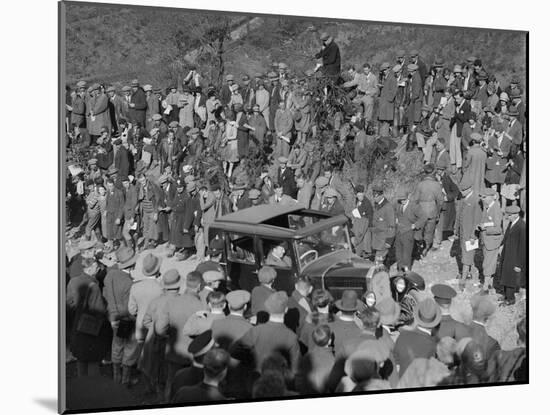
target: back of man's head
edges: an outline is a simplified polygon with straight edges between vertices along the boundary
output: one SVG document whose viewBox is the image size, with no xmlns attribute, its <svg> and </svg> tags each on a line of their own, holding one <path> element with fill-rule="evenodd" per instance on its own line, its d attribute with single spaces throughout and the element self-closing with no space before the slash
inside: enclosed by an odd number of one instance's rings
<svg viewBox="0 0 550 415">
<path fill-rule="evenodd" d="M 369 309 L 365 309 L 360 315 L 360 319 L 363 324 L 363 327 L 368 330 L 374 331 L 378 326 L 380 321 L 380 313 L 376 310 Z"/>
<path fill-rule="evenodd" d="M 324 347 L 328 345 L 331 339 L 332 334 L 331 330 L 329 326 L 325 324 L 326 325 L 321 325 L 315 328 L 312 334 L 312 338 L 314 343 L 318 346 L 320 347 Z"/>
<path fill-rule="evenodd" d="M 227 369 L 229 362 L 230 358 L 228 353 L 224 350 L 220 348 L 214 348 L 206 353 L 203 360 L 204 370 L 205 377 L 212 378 L 216 378 L 221 376 L 223 372 Z"/>
<path fill-rule="evenodd" d="M 213 310 L 214 309 L 221 309 L 225 308 L 225 296 L 222 292 L 216 291 L 212 291 L 214 292 L 209 293 L 207 297 L 207 302 Z"/>
<path fill-rule="evenodd" d="M 199 291 L 203 283 L 203 281 L 201 273 L 196 271 L 192 271 L 187 275 L 186 280 L 186 289 L 192 291 Z"/>
</svg>

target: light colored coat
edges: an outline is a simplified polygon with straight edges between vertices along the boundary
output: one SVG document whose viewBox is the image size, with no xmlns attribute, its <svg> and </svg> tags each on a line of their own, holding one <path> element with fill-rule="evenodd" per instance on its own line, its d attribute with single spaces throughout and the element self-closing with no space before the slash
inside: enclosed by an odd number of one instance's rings
<svg viewBox="0 0 550 415">
<path fill-rule="evenodd" d="M 128 305 L 128 310 L 130 314 L 136 317 L 136 337 L 138 341 L 146 339 L 145 338 L 147 331 L 143 324 L 143 318 L 151 302 L 162 295 L 163 291 L 162 287 L 158 279 L 154 278 L 145 278 L 134 283 L 130 290 Z"/>
</svg>

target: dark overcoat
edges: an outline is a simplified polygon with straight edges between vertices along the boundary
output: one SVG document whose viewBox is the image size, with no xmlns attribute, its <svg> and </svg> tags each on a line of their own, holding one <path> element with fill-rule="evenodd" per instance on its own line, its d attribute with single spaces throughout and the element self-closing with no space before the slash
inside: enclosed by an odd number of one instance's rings
<svg viewBox="0 0 550 415">
<path fill-rule="evenodd" d="M 501 285 L 511 287 L 525 287 L 526 281 L 526 265 L 527 259 L 526 224 L 521 218 L 512 226 L 509 225 L 504 235 L 503 242 L 503 248 L 501 254 Z M 519 272 L 514 271 L 514 267 L 518 267 L 522 270 Z"/>
</svg>

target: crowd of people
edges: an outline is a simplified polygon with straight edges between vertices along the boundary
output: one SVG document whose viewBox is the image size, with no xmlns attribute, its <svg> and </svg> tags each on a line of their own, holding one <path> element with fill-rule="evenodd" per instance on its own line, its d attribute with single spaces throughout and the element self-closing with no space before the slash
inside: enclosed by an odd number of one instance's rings
<svg viewBox="0 0 550 415">
<path fill-rule="evenodd" d="M 81 81 L 67 89 L 66 116 L 67 148 L 81 158 L 72 161 L 67 172 L 66 220 L 69 227 L 83 230 L 76 255 L 67 256 L 67 309 L 68 361 L 77 361 L 79 377 L 97 372 L 102 360 L 112 365 L 113 380 L 130 388 L 141 380 L 164 402 L 197 402 L 414 387 L 526 380 L 525 319 L 517 323 L 518 348 L 504 352 L 484 327 L 497 308 L 489 293 L 495 290 L 502 294 L 502 306 L 512 305 L 527 283 L 526 213 L 526 110 L 520 81 L 514 76 L 505 88 L 477 56 L 449 68 L 439 57 L 428 67 L 416 51 L 399 51 L 393 63 L 383 62 L 376 71 L 370 63 L 342 68 L 339 46 L 324 32 L 316 68 L 297 76 L 286 63 L 275 63 L 266 74 L 227 76 L 221 88 L 210 84 L 193 65 L 181 84 L 163 90 L 134 80 L 120 91 L 111 86 Z M 373 261 L 371 277 L 378 287 L 359 296 L 353 291 L 344 291 L 340 299 L 300 278 L 293 293 L 277 292 L 271 288 L 278 272 L 268 265 L 258 271 L 258 286 L 248 292 L 227 281 L 222 263 L 224 241 L 208 232 L 209 224 L 223 215 L 254 206 L 295 203 L 332 214 L 348 215 L 355 253 Z M 417 153 L 423 160 L 422 178 L 414 189 L 399 188 L 395 200 L 388 200 L 383 183 L 361 183 L 350 187 L 339 168 L 312 157 L 318 136 L 328 128 L 336 146 L 351 148 L 356 162 L 376 143 L 385 148 L 388 159 L 397 159 L 406 153 Z M 412 266 L 417 260 L 429 260 L 429 252 L 440 250 L 445 239 L 453 241 L 449 254 L 457 260 L 459 289 L 473 277 L 480 292 L 471 298 L 472 324 L 454 320 L 449 311 L 457 290 L 443 283 L 428 287 Z M 182 276 L 176 269 L 159 272 L 162 259 L 149 250 L 163 244 L 169 256 L 183 262 L 192 257 L 200 262 L 196 270 Z M 266 150 L 267 158 L 260 177 L 243 179 L 241 173 L 252 148 Z M 204 154 L 214 156 L 229 186 L 197 176 Z M 346 104 L 320 123 L 314 110 L 337 91 L 343 91 Z M 106 268 L 99 259 L 114 252 L 117 264 Z M 133 272 L 139 257 L 143 265 L 139 279 Z M 298 324 L 287 324 L 290 313 L 299 315 Z M 388 270 L 395 261 L 398 273 L 390 277 Z"/>
</svg>

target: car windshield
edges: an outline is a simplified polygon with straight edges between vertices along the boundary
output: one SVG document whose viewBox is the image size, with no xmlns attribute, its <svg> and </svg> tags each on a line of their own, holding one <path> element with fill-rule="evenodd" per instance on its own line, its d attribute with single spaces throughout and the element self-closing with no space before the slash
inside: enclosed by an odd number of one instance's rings
<svg viewBox="0 0 550 415">
<path fill-rule="evenodd" d="M 351 247 L 347 230 L 346 225 L 337 225 L 308 236 L 296 241 L 296 246 L 301 270 L 305 267 L 305 266 L 319 257 L 334 251 L 345 249 L 346 250 Z"/>
</svg>

